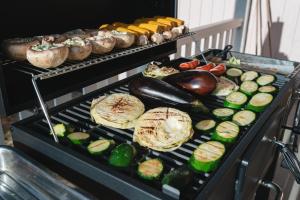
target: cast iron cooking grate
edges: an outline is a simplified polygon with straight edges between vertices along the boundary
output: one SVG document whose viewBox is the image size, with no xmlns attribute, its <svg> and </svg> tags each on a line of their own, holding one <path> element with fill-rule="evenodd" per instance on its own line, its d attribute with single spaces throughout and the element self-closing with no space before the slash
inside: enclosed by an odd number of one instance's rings
<svg viewBox="0 0 300 200">
<path fill-rule="evenodd" d="M 86 59 L 82 61 L 71 61 L 67 60 L 61 65 L 57 67 L 53 68 L 41 68 L 35 67 L 26 61 L 14 61 L 7 59 L 2 55 L 0 53 L 0 64 L 7 67 L 12 68 L 23 73 L 31 76 L 37 79 L 41 79 L 41 80 L 50 78 L 55 77 L 60 75 L 78 70 L 99 64 L 107 61 L 126 56 L 139 52 L 159 46 L 168 43 L 178 40 L 182 38 L 190 36 L 194 34 L 193 32 L 188 32 L 174 39 L 168 40 L 163 42 L 159 44 L 154 43 L 150 43 L 146 45 L 140 46 L 135 46 L 125 49 L 115 49 L 111 52 L 103 55 L 92 54 Z"/>
<path fill-rule="evenodd" d="M 83 97 L 83 99 L 73 101 L 65 104 L 56 109 L 51 112 L 51 119 L 53 123 L 63 123 L 72 125 L 78 131 L 88 131 L 91 135 L 91 141 L 99 138 L 112 139 L 118 144 L 121 143 L 132 143 L 133 128 L 124 130 L 98 125 L 93 122 L 90 117 L 90 107 L 93 99 L 106 94 L 119 93 L 128 93 L 128 83 L 133 79 L 138 78 L 139 74 L 97 91 L 91 96 Z M 173 168 L 177 168 L 186 163 L 193 152 L 200 144 L 210 140 L 209 135 L 200 132 L 196 130 L 193 138 L 184 144 L 178 149 L 174 151 L 165 153 L 138 147 L 138 154 L 136 162 L 143 158 L 160 158 L 164 163 L 166 172 Z M 218 170 L 216 170 L 212 173 L 202 173 L 194 175 L 192 186 L 184 194 L 181 198 L 193 199 L 201 190 L 209 180 Z M 101 157 L 94 157 L 88 154 L 86 149 L 87 145 L 73 145 L 66 139 L 60 139 L 60 145 L 71 150 L 81 154 L 87 159 L 91 159 L 104 165 L 107 165 L 108 154 Z M 25 124 L 27 130 L 47 138 L 47 142 L 53 143 L 52 138 L 49 134 L 49 129 L 45 119 L 40 118 L 37 120 L 31 120 Z M 159 191 L 162 191 L 162 187 L 159 180 L 152 183 L 145 182 L 136 175 L 136 164 L 135 165 L 125 170 L 121 170 L 116 169 L 130 178 L 137 180 Z M 222 107 L 224 98 L 211 96 L 207 96 L 201 100 L 210 109 Z M 246 127 L 241 129 L 238 139 L 231 147 L 227 149 L 226 153 L 223 159 L 224 160 L 241 140 L 251 127 Z M 200 113 L 189 113 L 193 121 L 194 126 L 199 120 L 211 118 L 212 116 L 206 115 L 206 116 Z M 277 86 L 279 89 L 289 80 L 282 76 L 277 74 L 277 80 L 273 85 Z M 155 106 L 147 104 L 146 110 Z M 261 117 L 258 115 L 257 120 Z"/>
</svg>

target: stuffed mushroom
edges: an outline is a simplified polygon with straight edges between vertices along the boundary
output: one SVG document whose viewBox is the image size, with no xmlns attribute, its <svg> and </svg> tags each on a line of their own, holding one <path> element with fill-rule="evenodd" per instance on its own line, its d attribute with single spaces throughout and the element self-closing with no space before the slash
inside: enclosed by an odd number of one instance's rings
<svg viewBox="0 0 300 200">
<path fill-rule="evenodd" d="M 68 58 L 70 60 L 74 60 L 79 61 L 83 60 L 89 56 L 91 54 L 92 50 L 92 45 L 88 40 L 84 40 L 79 37 L 75 37 L 64 41 L 66 42 L 62 43 L 69 47 L 69 51 Z"/>
<path fill-rule="evenodd" d="M 104 31 L 99 31 L 97 36 L 94 36 L 87 39 L 88 40 L 91 42 L 92 46 L 92 52 L 96 54 L 103 54 L 108 53 L 112 51 L 116 44 L 116 40 L 112 35 L 111 33 Z"/>
<path fill-rule="evenodd" d="M 69 52 L 69 48 L 63 44 L 50 43 L 42 40 L 42 44 L 35 45 L 27 49 L 26 56 L 28 61 L 33 65 L 37 67 L 44 68 L 51 68 L 56 67 L 62 64 L 68 57 Z"/>
<path fill-rule="evenodd" d="M 3 51 L 7 57 L 11 58 L 10 59 L 22 61 L 22 60 L 26 60 L 26 53 L 27 49 L 31 46 L 39 44 L 39 41 L 35 38 L 15 38 L 13 39 L 8 39 L 3 41 L 2 46 Z"/>
<path fill-rule="evenodd" d="M 113 30 L 114 31 L 111 31 L 112 34 L 115 39 L 116 37 L 116 48 L 127 48 L 133 45 L 135 41 L 135 35 L 127 32 L 121 32 Z"/>
</svg>

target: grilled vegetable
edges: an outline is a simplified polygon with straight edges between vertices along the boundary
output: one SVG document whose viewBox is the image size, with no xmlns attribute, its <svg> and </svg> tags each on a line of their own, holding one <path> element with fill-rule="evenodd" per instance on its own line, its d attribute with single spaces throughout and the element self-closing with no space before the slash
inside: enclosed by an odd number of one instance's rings
<svg viewBox="0 0 300 200">
<path fill-rule="evenodd" d="M 204 106 L 202 102 L 191 95 L 165 82 L 157 79 L 151 78 L 142 77 L 134 80 L 130 83 L 129 87 L 130 93 L 144 100 L 149 101 L 156 103 L 164 103 L 170 105 L 174 105 L 185 108 L 191 108 L 196 111 L 201 111 L 207 113 L 208 109 Z"/>
<path fill-rule="evenodd" d="M 259 77 L 256 81 L 260 86 L 263 86 L 268 85 L 272 83 L 276 80 L 275 77 L 276 76 L 270 75 L 263 75 Z"/>
<path fill-rule="evenodd" d="M 217 76 L 220 76 L 226 72 L 226 68 L 225 64 L 220 64 L 218 65 L 209 71 L 212 73 Z"/>
<path fill-rule="evenodd" d="M 214 109 L 213 112 L 212 112 L 215 117 L 222 120 L 229 120 L 232 116 L 234 114 L 234 110 L 229 108 L 216 108 L 218 109 Z"/>
<path fill-rule="evenodd" d="M 109 157 L 108 161 L 110 165 L 117 167 L 128 167 L 131 163 L 133 160 L 136 153 L 135 147 L 131 145 L 126 143 L 122 143 L 113 149 Z"/>
<path fill-rule="evenodd" d="M 80 61 L 85 59 L 86 58 L 91 54 L 92 50 L 92 45 L 88 40 L 84 40 L 78 37 L 73 37 L 75 38 L 68 39 L 62 43 L 69 47 L 69 51 L 68 58 L 70 60 Z"/>
<path fill-rule="evenodd" d="M 88 145 L 87 150 L 88 150 L 90 154 L 95 155 L 100 155 L 104 152 L 111 148 L 113 145 L 114 147 L 115 142 L 113 140 L 101 139 L 99 140 L 97 140 L 92 142 Z"/>
<path fill-rule="evenodd" d="M 247 101 L 247 96 L 244 94 L 240 92 L 233 92 L 231 93 L 227 96 L 225 101 L 224 102 L 224 107 L 226 107 L 236 109 L 240 109 Z"/>
<path fill-rule="evenodd" d="M 116 42 L 116 40 L 113 36 L 109 31 L 99 31 L 97 36 L 95 36 L 88 38 L 92 45 L 92 52 L 96 54 L 103 54 L 111 52 L 115 46 Z"/>
<path fill-rule="evenodd" d="M 243 73 L 241 77 L 241 81 L 252 81 L 256 79 L 259 75 L 256 71 L 248 71 L 244 73 Z"/>
<path fill-rule="evenodd" d="M 26 52 L 31 46 L 36 45 L 40 43 L 36 38 L 13 38 L 15 39 L 10 39 L 4 40 L 1 46 L 4 53 L 10 58 L 16 60 L 26 60 Z"/>
<path fill-rule="evenodd" d="M 190 159 L 189 160 L 189 164 L 194 171 L 199 172 L 210 172 L 214 170 L 218 167 L 221 157 L 223 156 L 225 152 L 225 148 L 223 144 L 219 142 L 215 141 L 209 141 L 200 145 L 193 153 Z"/>
<path fill-rule="evenodd" d="M 199 122 L 194 126 L 198 129 L 198 130 L 206 132 L 210 132 L 216 125 L 216 122 L 213 120 L 203 120 Z"/>
<path fill-rule="evenodd" d="M 168 19 L 156 18 L 156 21 L 160 23 L 165 24 L 172 27 L 176 27 L 177 25 L 177 23 L 173 21 Z"/>
<path fill-rule="evenodd" d="M 140 177 L 146 180 L 151 180 L 158 179 L 160 176 L 162 172 L 164 167 L 163 166 L 162 162 L 158 159 L 149 159 L 139 164 L 137 172 Z"/>
<path fill-rule="evenodd" d="M 164 40 L 164 38 L 162 34 L 158 33 L 154 33 L 153 35 L 152 33 L 151 40 L 151 41 L 157 44 L 161 44 Z"/>
<path fill-rule="evenodd" d="M 196 68 L 200 63 L 200 60 L 194 59 L 193 61 L 185 62 L 180 64 L 179 67 L 181 70 L 187 70 Z"/>
<path fill-rule="evenodd" d="M 212 94 L 216 96 L 226 96 L 233 92 L 233 91 L 237 91 L 239 88 L 239 86 L 234 82 L 227 78 L 223 76 L 222 75 L 219 79 L 218 83 L 217 81 L 217 86 L 215 90 L 214 90 Z"/>
<path fill-rule="evenodd" d="M 70 141 L 74 144 L 81 144 L 87 141 L 90 137 L 91 136 L 87 133 L 81 132 L 75 132 L 73 133 L 72 133 L 67 136 Z"/>
<path fill-rule="evenodd" d="M 143 35 L 147 35 L 145 36 L 150 37 L 151 34 L 149 30 L 145 29 L 142 28 L 134 25 L 128 25 L 126 28 L 130 30 L 135 31 Z"/>
<path fill-rule="evenodd" d="M 243 71 L 237 68 L 231 68 L 227 70 L 226 73 L 227 77 L 233 80 L 237 80 L 237 78 L 239 78 L 243 73 Z"/>
<path fill-rule="evenodd" d="M 240 111 L 235 114 L 234 115 L 232 120 L 238 125 L 241 126 L 246 126 L 251 124 L 256 118 L 256 114 L 254 112 L 247 110 L 242 110 L 244 111 Z"/>
<path fill-rule="evenodd" d="M 256 82 L 252 81 L 245 81 L 241 84 L 240 89 L 240 91 L 249 96 L 251 96 L 258 90 L 258 86 Z"/>
<path fill-rule="evenodd" d="M 231 66 L 235 67 L 236 66 L 240 66 L 240 59 L 238 59 L 233 56 L 234 57 L 231 57 L 227 63 L 228 66 Z"/>
<path fill-rule="evenodd" d="M 268 86 L 263 86 L 258 89 L 259 92 L 264 93 L 268 93 L 272 94 L 277 92 L 277 88 L 276 87 L 271 85 L 266 85 Z"/>
<path fill-rule="evenodd" d="M 170 17 L 166 17 L 166 19 L 173 21 L 178 25 L 176 26 L 179 26 L 184 25 L 184 21 L 176 18 Z"/>
<path fill-rule="evenodd" d="M 270 94 L 266 93 L 258 93 L 252 97 L 246 107 L 246 108 L 255 112 L 261 112 L 272 102 L 273 98 L 274 97 Z"/>
<path fill-rule="evenodd" d="M 225 121 L 217 125 L 217 126 L 213 134 L 212 133 L 211 139 L 214 140 L 224 143 L 224 144 L 228 144 L 233 143 L 236 139 L 238 135 L 240 130 L 239 129 L 238 125 L 230 121 Z"/>
<path fill-rule="evenodd" d="M 153 63 L 150 63 L 147 67 L 143 72 L 143 75 L 147 77 L 159 78 L 160 79 L 164 77 L 175 73 L 179 73 L 180 72 L 176 69 L 171 67 L 160 67 L 157 65 Z"/>
<path fill-rule="evenodd" d="M 128 32 L 121 32 L 113 30 L 112 32 L 111 30 L 111 32 L 113 36 L 116 40 L 116 42 L 115 47 L 118 48 L 127 48 L 133 45 L 135 41 L 135 35 Z"/>
<path fill-rule="evenodd" d="M 200 70 L 209 71 L 215 67 L 215 64 L 213 63 L 209 63 L 203 66 L 200 66 L 195 68 L 196 70 Z M 200 65 L 200 62 L 199 63 Z"/>
<path fill-rule="evenodd" d="M 53 127 L 55 134 L 59 137 L 63 137 L 68 133 L 67 128 L 64 124 L 57 124 L 54 126 Z"/>
<path fill-rule="evenodd" d="M 164 185 L 165 184 L 169 185 L 180 190 L 186 188 L 191 182 L 193 178 L 193 174 L 191 170 L 186 166 L 185 165 L 178 168 L 171 170 L 169 173 L 165 174 L 162 180 L 162 184 Z"/>
<path fill-rule="evenodd" d="M 144 23 L 137 23 L 139 24 L 135 24 L 139 27 L 145 29 L 149 31 L 150 31 L 151 34 L 158 33 L 163 33 L 164 30 L 163 27 L 159 26 L 159 25 Z"/>
<path fill-rule="evenodd" d="M 193 93 L 200 95 L 206 95 L 210 93 L 215 89 L 217 84 L 217 80 L 215 76 L 209 72 L 208 71 L 190 70 L 189 71 L 185 71 L 175 74 L 170 75 L 163 78 L 163 80 L 173 85 L 181 88 Z"/>
</svg>

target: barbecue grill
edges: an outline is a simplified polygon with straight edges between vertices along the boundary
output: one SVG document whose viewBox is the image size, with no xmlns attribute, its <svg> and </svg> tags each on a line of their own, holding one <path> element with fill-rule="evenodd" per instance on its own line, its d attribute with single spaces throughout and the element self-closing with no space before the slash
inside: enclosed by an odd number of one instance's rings
<svg viewBox="0 0 300 200">
<path fill-rule="evenodd" d="M 160 181 L 146 182 L 140 179 L 135 173 L 137 160 L 144 156 L 151 158 L 160 158 L 164 163 L 167 171 L 185 164 L 196 147 L 200 144 L 209 140 L 209 136 L 196 132 L 194 137 L 175 151 L 164 153 L 142 148 L 135 144 L 139 153 L 134 165 L 125 170 L 116 169 L 107 164 L 107 155 L 97 159 L 88 154 L 85 145 L 72 145 L 67 139 L 60 139 L 59 143 L 55 142 L 50 134 L 49 123 L 63 123 L 72 125 L 76 130 L 90 132 L 92 139 L 101 138 L 112 139 L 119 143 L 132 143 L 133 129 L 124 130 L 98 125 L 91 121 L 89 112 L 92 99 L 106 94 L 119 93 L 128 93 L 128 83 L 142 74 L 138 74 L 48 110 L 45 106 L 44 101 L 57 97 L 142 65 L 153 60 L 161 61 L 163 65 L 178 66 L 185 58 L 169 61 L 168 56 L 176 51 L 176 42 L 178 38 L 158 45 L 154 44 L 122 50 L 116 50 L 111 53 L 101 56 L 93 55 L 82 62 L 66 62 L 62 66 L 52 69 L 40 69 L 32 66 L 26 62 L 18 62 L 9 60 L 1 54 L 1 85 L 0 111 L 2 115 L 8 115 L 26 109 L 37 107 L 41 104 L 43 113 L 38 110 L 34 116 L 12 124 L 14 146 L 21 149 L 49 167 L 97 196 L 102 198 L 155 199 L 242 199 L 252 197 L 261 183 L 270 178 L 268 174 L 278 153 L 278 147 L 282 134 L 282 127 L 285 127 L 286 119 L 293 104 L 298 103 L 294 93 L 299 84 L 298 77 L 300 68 L 297 63 L 255 56 L 233 52 L 229 52 L 234 56 L 253 64 L 249 66 L 244 66 L 244 70 L 252 69 L 262 73 L 273 73 L 264 67 L 252 67 L 264 63 L 270 65 L 285 65 L 289 69 L 287 73 L 274 73 L 278 77 L 274 84 L 280 89 L 271 105 L 262 113 L 258 117 L 253 125 L 242 129 L 237 141 L 228 149 L 218 169 L 211 173 L 201 173 L 195 175 L 191 186 L 182 191 L 167 185 L 161 185 Z M 43 34 L 51 32 L 61 32 L 76 28 L 82 24 L 95 27 L 102 23 L 110 23 L 116 21 L 131 21 L 139 17 L 161 15 L 176 16 L 176 1 L 163 0 L 131 1 L 92 1 L 91 12 L 97 13 L 97 8 L 103 6 L 104 13 L 100 16 L 111 16 L 106 18 L 91 15 L 84 19 L 77 14 L 73 14 L 74 19 L 79 20 L 65 26 L 70 21 L 65 18 L 65 11 L 54 16 L 55 20 L 63 20 L 58 26 L 50 26 L 53 20 L 52 15 L 45 14 L 45 23 L 37 27 L 37 22 L 30 21 L 26 30 L 32 29 L 31 34 Z M 210 96 L 202 97 L 203 103 L 211 109 L 223 106 L 223 98 Z M 223 50 L 207 50 L 204 54 L 195 56 L 204 62 L 203 55 L 207 58 L 217 55 Z M 197 113 L 189 113 L 194 122 L 210 117 Z M 107 9 L 115 7 L 112 5 L 118 5 L 116 9 L 119 15 L 113 18 Z M 81 12 L 80 3 L 72 1 L 71 5 L 76 11 Z M 0 39 L 19 35 L 13 35 L 4 31 Z M 158 106 L 145 103 L 146 109 Z M 6 25 L 6 27 L 16 30 L 16 26 Z M 189 37 L 194 33 L 187 33 L 181 37 Z M 297 133 L 297 126 L 290 128 Z M 19 21 L 13 24 L 23 27 Z M 25 5 L 35 4 L 31 2 Z M 124 12 L 125 7 L 129 9 Z M 71 2 L 63 1 L 67 4 Z"/>
</svg>

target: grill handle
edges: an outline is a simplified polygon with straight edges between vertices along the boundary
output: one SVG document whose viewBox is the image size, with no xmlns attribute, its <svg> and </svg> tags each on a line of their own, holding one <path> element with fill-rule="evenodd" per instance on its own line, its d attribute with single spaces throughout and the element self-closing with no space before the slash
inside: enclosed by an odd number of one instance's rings
<svg viewBox="0 0 300 200">
<path fill-rule="evenodd" d="M 259 183 L 260 185 L 269 189 L 275 192 L 276 193 L 275 200 L 282 200 L 283 198 L 283 193 L 281 187 L 277 184 L 271 181 L 264 180 L 260 180 Z"/>
<path fill-rule="evenodd" d="M 297 183 L 300 184 L 300 162 L 293 151 L 285 144 L 273 138 L 272 143 L 276 145 L 280 152 L 282 153 L 283 157 L 283 162 L 285 166 L 293 175 Z"/>
</svg>

